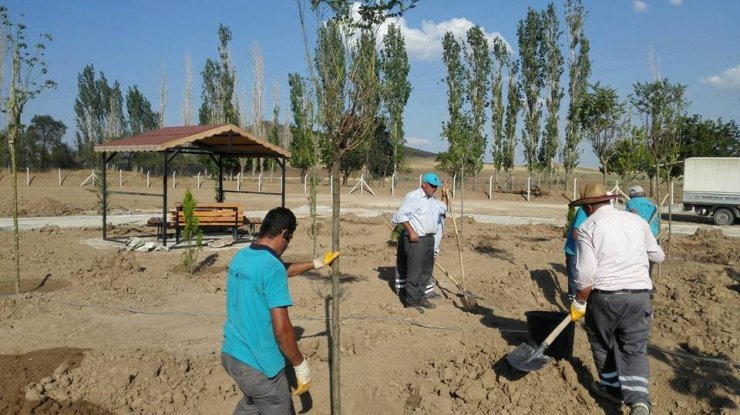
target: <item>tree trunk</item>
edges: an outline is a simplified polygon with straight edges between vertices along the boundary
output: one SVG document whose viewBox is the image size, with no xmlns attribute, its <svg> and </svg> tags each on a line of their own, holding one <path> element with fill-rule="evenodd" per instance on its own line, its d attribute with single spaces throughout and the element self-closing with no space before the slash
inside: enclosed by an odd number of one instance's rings
<svg viewBox="0 0 740 415">
<path fill-rule="evenodd" d="M 339 261 L 335 261 L 332 265 L 331 319 L 330 348 L 330 365 L 331 413 L 335 415 L 341 415 L 340 372 L 340 321 L 339 304 L 340 300 L 339 295 Z M 333 186 L 332 191 L 332 251 L 340 251 L 339 239 L 340 231 L 340 178 L 341 154 L 338 150 L 333 156 L 332 173 Z"/>
<path fill-rule="evenodd" d="M 13 188 L 13 208 L 12 212 L 14 232 L 14 251 L 15 273 L 15 290 L 16 294 L 20 294 L 20 261 L 19 238 L 18 211 L 17 173 L 15 144 L 14 146 L 15 137 L 11 137 L 9 141 L 9 147 L 11 158 L 12 188 Z M 11 132 L 12 136 L 17 134 Z"/>
<path fill-rule="evenodd" d="M 608 175 L 607 167 L 607 163 L 605 160 L 601 160 L 602 166 L 603 179 L 603 183 L 606 187 L 607 183 L 607 173 Z"/>
</svg>

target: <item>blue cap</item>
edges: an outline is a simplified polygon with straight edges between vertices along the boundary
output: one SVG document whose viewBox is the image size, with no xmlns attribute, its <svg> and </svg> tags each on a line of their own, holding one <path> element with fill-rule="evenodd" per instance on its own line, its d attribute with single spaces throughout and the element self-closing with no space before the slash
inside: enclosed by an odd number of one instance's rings
<svg viewBox="0 0 740 415">
<path fill-rule="evenodd" d="M 422 177 L 422 182 L 425 182 L 435 187 L 437 187 L 441 186 L 441 182 L 439 178 L 436 174 L 429 172 L 431 173 L 425 173 Z"/>
</svg>

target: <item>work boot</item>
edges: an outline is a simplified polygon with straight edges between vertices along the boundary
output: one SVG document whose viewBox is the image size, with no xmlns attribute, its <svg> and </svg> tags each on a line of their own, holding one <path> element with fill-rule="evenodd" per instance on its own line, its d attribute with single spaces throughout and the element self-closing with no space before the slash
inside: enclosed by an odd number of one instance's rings
<svg viewBox="0 0 740 415">
<path fill-rule="evenodd" d="M 420 306 L 427 309 L 432 309 L 436 308 L 436 305 L 428 300 L 427 298 L 423 298 L 419 303 L 419 307 Z"/>
<path fill-rule="evenodd" d="M 632 405 L 629 414 L 632 415 L 648 415 L 650 414 L 650 410 L 649 406 L 645 403 L 641 402 L 639 402 Z"/>
<path fill-rule="evenodd" d="M 591 391 L 598 396 L 608 400 L 611 402 L 619 405 L 623 404 L 623 399 L 622 394 L 620 390 L 614 387 L 609 387 L 602 384 L 598 381 L 594 381 L 591 385 Z"/>
<path fill-rule="evenodd" d="M 425 298 L 429 300 L 439 299 L 442 296 L 436 292 L 432 291 L 430 294 L 426 295 L 426 297 Z"/>
</svg>

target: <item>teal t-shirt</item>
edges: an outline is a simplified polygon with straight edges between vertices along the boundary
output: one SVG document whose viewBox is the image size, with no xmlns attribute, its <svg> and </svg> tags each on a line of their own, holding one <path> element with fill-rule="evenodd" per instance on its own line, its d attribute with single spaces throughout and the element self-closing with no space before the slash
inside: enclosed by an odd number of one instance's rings
<svg viewBox="0 0 740 415">
<path fill-rule="evenodd" d="M 566 242 L 564 247 L 564 251 L 566 255 L 576 255 L 576 242 L 572 235 L 574 229 L 578 229 L 587 218 L 584 210 L 580 207 L 578 207 L 572 221 L 571 225 L 568 230 L 566 238 Z"/>
<path fill-rule="evenodd" d="M 274 251 L 263 245 L 254 244 L 238 252 L 229 265 L 226 288 L 226 320 L 224 326 L 224 336 L 222 351 L 249 366 L 260 371 L 271 379 L 285 367 L 285 358 L 280 350 L 274 335 L 270 313 L 271 308 L 292 306 L 292 302 L 289 291 L 285 266 Z"/>
<path fill-rule="evenodd" d="M 649 199 L 645 197 L 639 196 L 630 199 L 626 204 L 626 211 L 633 211 L 649 223 L 653 236 L 657 236 L 660 231 L 660 216 L 658 212 L 656 212 L 657 208 L 655 204 Z"/>
</svg>

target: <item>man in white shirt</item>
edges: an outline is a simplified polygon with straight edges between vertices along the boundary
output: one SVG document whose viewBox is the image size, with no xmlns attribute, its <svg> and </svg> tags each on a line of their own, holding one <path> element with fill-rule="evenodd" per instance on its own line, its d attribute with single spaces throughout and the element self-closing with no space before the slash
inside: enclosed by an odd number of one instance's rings
<svg viewBox="0 0 740 415">
<path fill-rule="evenodd" d="M 441 230 L 439 224 L 440 216 L 445 214 L 447 210 L 447 195 L 443 192 L 442 197 L 444 204 L 433 198 L 437 188 L 444 184 L 435 173 L 427 173 L 422 176 L 422 183 L 420 187 L 407 193 L 400 207 L 394 214 L 392 220 L 393 224 L 401 224 L 404 229 L 399 236 L 397 252 L 397 271 L 400 276 L 406 276 L 405 293 L 405 307 L 412 307 L 422 312 L 426 309 L 432 309 L 437 307 L 425 297 L 425 292 L 431 283 L 434 264 L 435 236 Z"/>
<path fill-rule="evenodd" d="M 576 277 L 577 295 L 571 306 L 571 315 L 574 321 L 586 315 L 585 326 L 600 379 L 592 385 L 594 393 L 616 403 L 624 403 L 630 406 L 630 415 L 649 415 L 651 411 L 649 392 L 647 346 L 652 320 L 652 309 L 649 296 L 652 285 L 649 274 L 649 261 L 662 262 L 665 256 L 645 220 L 636 215 L 613 208 L 608 201 L 616 195 L 609 195 L 602 184 L 589 184 L 585 188 L 580 199 L 572 202 L 570 206 L 582 206 L 588 217 L 578 230 Z"/>
</svg>

